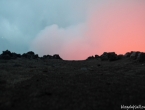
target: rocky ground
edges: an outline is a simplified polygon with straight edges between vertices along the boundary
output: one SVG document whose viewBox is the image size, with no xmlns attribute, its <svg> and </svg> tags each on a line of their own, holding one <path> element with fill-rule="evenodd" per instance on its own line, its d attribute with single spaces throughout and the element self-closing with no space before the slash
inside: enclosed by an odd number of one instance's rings
<svg viewBox="0 0 145 110">
<path fill-rule="evenodd" d="M 79 61 L 68 61 L 53 59 L 35 59 L 31 60 L 23 58 L 16 58 L 18 59 L 4 60 L 0 60 L 0 110 L 109 110 L 120 110 L 122 104 L 127 106 L 132 105 L 140 105 L 145 106 L 145 63 L 139 63 L 134 60 L 130 60 L 129 58 L 125 58 L 120 60 L 109 62 L 111 61 L 102 61 L 98 59 Z"/>
</svg>

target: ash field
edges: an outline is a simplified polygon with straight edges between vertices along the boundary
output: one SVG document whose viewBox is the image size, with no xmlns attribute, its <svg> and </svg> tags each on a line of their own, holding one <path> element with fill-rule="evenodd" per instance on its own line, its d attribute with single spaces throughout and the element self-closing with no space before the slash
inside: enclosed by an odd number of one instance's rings
<svg viewBox="0 0 145 110">
<path fill-rule="evenodd" d="M 139 107 L 145 107 L 145 59 L 144 52 L 133 52 L 135 51 L 128 52 L 124 55 L 118 55 L 113 52 L 104 52 L 101 56 L 97 55 L 86 58 L 86 60 L 75 61 L 75 60 L 67 61 L 69 60 L 64 60 L 58 55 L 45 55 L 42 57 L 40 57 L 32 51 L 25 53 L 22 55 L 11 52 L 7 50 L 0 55 L 0 110 L 108 110 L 106 109 L 115 110 L 120 110 L 122 105 L 127 106 L 134 105 Z M 128 108 L 121 108 L 124 109 Z"/>
</svg>

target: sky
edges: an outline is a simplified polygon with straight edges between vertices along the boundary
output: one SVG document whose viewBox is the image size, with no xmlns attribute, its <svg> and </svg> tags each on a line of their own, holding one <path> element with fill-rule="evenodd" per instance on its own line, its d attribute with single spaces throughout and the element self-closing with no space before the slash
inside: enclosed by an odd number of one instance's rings
<svg viewBox="0 0 145 110">
<path fill-rule="evenodd" d="M 7 49 L 12 52 L 21 53 L 25 53 L 29 51 L 33 51 L 40 56 L 47 55 L 59 54 L 61 58 L 68 60 L 82 60 L 88 57 L 96 54 L 100 55 L 104 52 L 115 52 L 118 54 L 124 54 L 130 51 L 140 51 L 145 52 L 145 0 L 30 0 L 0 0 L 0 53 Z"/>
</svg>

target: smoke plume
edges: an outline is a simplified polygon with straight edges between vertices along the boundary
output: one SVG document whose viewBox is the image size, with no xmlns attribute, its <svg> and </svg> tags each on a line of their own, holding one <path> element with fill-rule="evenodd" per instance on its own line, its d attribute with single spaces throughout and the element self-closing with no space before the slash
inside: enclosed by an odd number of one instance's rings
<svg viewBox="0 0 145 110">
<path fill-rule="evenodd" d="M 54 54 L 59 54 L 63 59 L 70 60 L 79 60 L 86 59 L 88 56 L 97 54 L 99 55 L 106 51 L 107 52 L 113 51 L 119 54 L 123 54 L 129 51 L 141 51 L 145 52 L 145 4 L 145 0 L 30 0 L 0 0 L 0 52 L 7 49 L 11 51 L 19 53 L 23 53 L 29 51 L 33 51 L 40 56 L 47 54 L 53 55 Z"/>
<path fill-rule="evenodd" d="M 145 2 L 141 1 L 132 0 L 126 2 L 125 0 L 115 2 L 113 0 L 109 2 L 106 1 L 103 5 L 103 2 L 98 5 L 92 4 L 88 4 L 88 7 L 85 20 L 81 23 L 78 23 L 74 25 L 71 25 L 65 28 L 60 27 L 56 24 L 51 25 L 46 27 L 38 34 L 36 38 L 33 42 L 31 46 L 31 49 L 42 55 L 45 54 L 52 54 L 59 53 L 62 58 L 71 60 L 74 59 L 78 60 L 79 59 L 86 59 L 88 56 L 97 54 L 101 54 L 105 51 L 114 51 L 118 54 L 123 54 L 128 51 L 137 51 L 137 50 L 141 51 L 145 51 L 145 23 L 144 18 L 145 20 L 145 13 L 144 15 L 145 10 L 144 5 L 145 7 Z M 72 17 L 75 18 L 75 16 Z"/>
</svg>

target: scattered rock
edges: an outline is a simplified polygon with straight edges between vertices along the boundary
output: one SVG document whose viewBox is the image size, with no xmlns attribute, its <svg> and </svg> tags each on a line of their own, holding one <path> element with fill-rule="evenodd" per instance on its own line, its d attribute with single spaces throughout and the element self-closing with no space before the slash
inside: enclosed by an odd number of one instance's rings
<svg viewBox="0 0 145 110">
<path fill-rule="evenodd" d="M 8 55 L 12 56 L 12 53 L 8 50 L 4 51 L 3 51 L 2 55 Z"/>
<path fill-rule="evenodd" d="M 114 52 L 105 52 L 100 56 L 96 54 L 95 56 L 90 56 L 85 60 L 89 60 L 98 59 L 98 58 L 102 60 L 100 61 L 114 61 L 122 59 L 127 57 L 131 59 L 136 60 L 140 62 L 144 62 L 145 60 L 145 54 L 144 52 L 134 51 L 130 51 L 132 52 L 128 52 L 124 55 L 120 54 L 118 55 Z M 57 59 L 64 60 L 58 55 L 60 54 L 54 54 L 53 56 L 49 55 L 44 55 L 43 57 L 39 57 L 37 53 L 36 55 L 33 51 L 26 52 L 28 53 L 19 54 L 12 52 L 12 53 L 8 50 L 5 51 L 4 50 L 0 56 L 0 59 L 5 60 L 15 59 L 20 58 L 35 59 L 39 60 L 37 59 L 41 58 L 39 59 Z M 14 67 L 16 67 L 19 65 L 14 65 Z"/>
<path fill-rule="evenodd" d="M 124 57 L 123 54 L 119 54 L 118 56 L 117 54 L 117 59 L 119 60 L 123 58 Z"/>
<path fill-rule="evenodd" d="M 117 54 L 114 52 L 107 52 L 109 53 L 105 52 L 101 55 L 101 60 L 104 61 L 106 60 L 113 61 L 117 60 Z"/>
<path fill-rule="evenodd" d="M 2 59 L 6 60 L 10 60 L 11 58 L 12 57 L 8 54 L 4 55 L 2 55 Z"/>
<path fill-rule="evenodd" d="M 53 57 L 53 59 L 58 59 L 62 60 L 62 58 L 58 55 L 60 54 L 54 54 Z"/>
<path fill-rule="evenodd" d="M 137 61 L 141 62 L 145 62 L 145 53 L 141 52 L 140 52 L 137 57 Z"/>
<path fill-rule="evenodd" d="M 10 60 L 12 56 L 12 53 L 8 50 L 4 51 L 3 51 L 1 55 L 1 58 L 5 60 Z"/>
<path fill-rule="evenodd" d="M 108 54 L 109 53 L 105 52 L 100 56 L 102 61 L 108 60 Z"/>
<path fill-rule="evenodd" d="M 97 59 L 101 57 L 99 55 L 95 55 L 96 60 Z"/>
<path fill-rule="evenodd" d="M 108 53 L 109 61 L 113 61 L 117 60 L 117 54 L 114 52 L 110 52 Z"/>
<path fill-rule="evenodd" d="M 32 51 L 28 51 L 30 52 L 27 52 L 27 54 L 32 55 L 32 56 L 36 54 Z"/>
<path fill-rule="evenodd" d="M 144 52 L 134 51 L 130 51 L 132 52 L 127 52 L 124 56 L 124 57 L 128 57 L 133 60 L 135 60 L 139 62 L 145 62 L 145 53 Z"/>
<path fill-rule="evenodd" d="M 96 58 L 94 56 L 90 56 L 85 60 L 91 60 Z"/>
<path fill-rule="evenodd" d="M 131 53 L 132 52 L 128 52 L 123 56 L 126 57 L 130 57 Z"/>
<path fill-rule="evenodd" d="M 14 59 L 21 57 L 21 55 L 20 54 L 12 53 L 8 50 L 4 51 L 3 52 L 0 56 L 0 60 L 1 59 L 7 60 Z"/>
<path fill-rule="evenodd" d="M 62 60 L 62 58 L 58 55 L 60 54 L 54 54 L 53 56 L 49 55 L 45 55 L 41 58 L 44 59 L 58 59 Z"/>
<path fill-rule="evenodd" d="M 53 59 L 53 56 L 49 55 L 45 55 L 41 58 L 44 59 Z"/>
<path fill-rule="evenodd" d="M 135 60 L 140 52 L 136 51 L 138 52 L 133 52 L 132 50 L 130 57 L 130 58 Z"/>
<path fill-rule="evenodd" d="M 21 54 L 13 53 L 12 52 L 12 57 L 10 58 L 14 59 L 22 57 L 21 56 Z"/>
<path fill-rule="evenodd" d="M 35 59 L 39 58 L 38 54 L 36 54 L 32 51 L 30 51 L 21 55 L 23 56 L 21 57 L 31 59 Z"/>
</svg>

